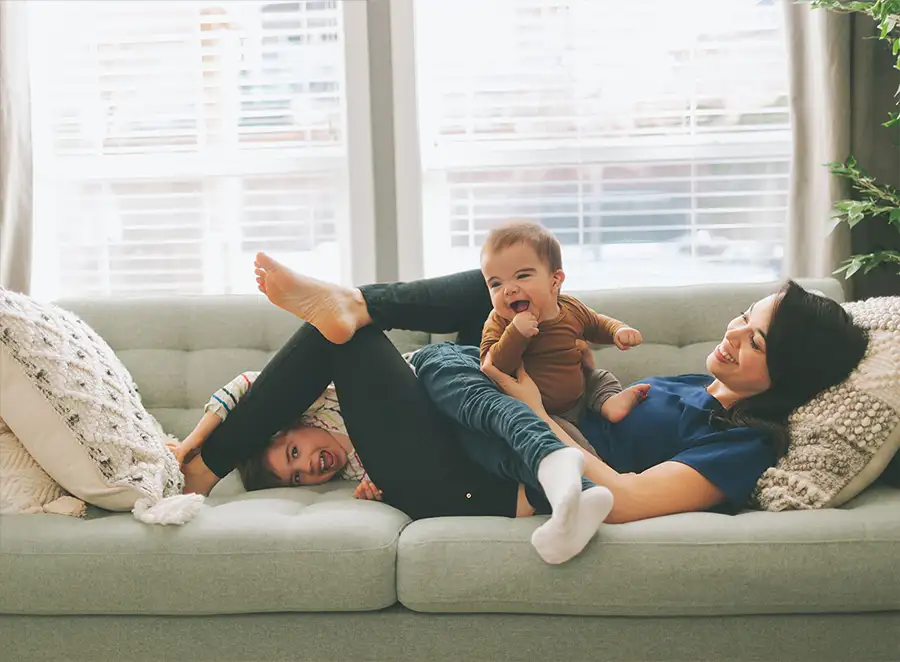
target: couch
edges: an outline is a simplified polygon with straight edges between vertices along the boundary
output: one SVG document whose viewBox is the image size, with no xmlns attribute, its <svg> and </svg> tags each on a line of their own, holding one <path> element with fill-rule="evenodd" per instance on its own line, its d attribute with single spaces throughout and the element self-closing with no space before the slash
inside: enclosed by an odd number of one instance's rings
<svg viewBox="0 0 900 662">
<path fill-rule="evenodd" d="M 900 490 L 878 483 L 839 510 L 681 514 L 621 525 L 604 525 L 582 555 L 562 566 L 544 565 L 528 542 L 541 518 L 437 518 L 414 522 L 386 504 L 353 500 L 351 484 L 340 481 L 316 488 L 277 489 L 246 493 L 233 473 L 216 487 L 199 517 L 181 528 L 141 524 L 130 515 L 91 508 L 85 520 L 51 515 L 2 516 L 0 525 L 0 659 L 11 662 L 48 660 L 233 662 L 291 660 L 900 660 Z M 297 320 L 257 297 L 234 297 L 73 301 L 61 302 L 91 324 L 116 351 L 138 383 L 145 404 L 169 432 L 183 437 L 199 418 L 209 394 L 243 369 L 260 368 L 297 326 Z M 590 305 L 641 329 L 645 345 L 628 353 L 601 347 L 596 359 L 626 382 L 648 375 L 703 371 L 705 357 L 720 338 L 727 322 L 752 301 L 775 289 L 771 283 L 577 293 Z M 403 352 L 435 339 L 425 334 L 393 331 L 390 337 Z M 838 300 L 843 295 L 836 280 L 806 282 Z"/>
</svg>

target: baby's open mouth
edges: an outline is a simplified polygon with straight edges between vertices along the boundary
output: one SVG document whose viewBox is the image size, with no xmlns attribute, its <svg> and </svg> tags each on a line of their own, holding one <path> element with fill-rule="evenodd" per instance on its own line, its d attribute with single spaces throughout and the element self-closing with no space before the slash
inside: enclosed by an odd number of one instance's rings
<svg viewBox="0 0 900 662">
<path fill-rule="evenodd" d="M 510 304 L 510 308 L 516 313 L 520 313 L 528 310 L 530 303 L 524 300 L 518 300 L 520 301 L 515 301 Z"/>
</svg>

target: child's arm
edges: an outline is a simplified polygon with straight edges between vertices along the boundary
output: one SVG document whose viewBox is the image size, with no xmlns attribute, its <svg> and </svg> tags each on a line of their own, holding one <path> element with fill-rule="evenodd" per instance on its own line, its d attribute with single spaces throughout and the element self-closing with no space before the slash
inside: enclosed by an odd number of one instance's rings
<svg viewBox="0 0 900 662">
<path fill-rule="evenodd" d="M 584 337 L 587 341 L 598 344 L 614 344 L 621 349 L 639 345 L 642 339 L 640 333 L 623 322 L 613 318 L 597 313 L 573 297 L 566 297 L 566 301 L 570 304 L 576 315 L 582 321 L 584 328 Z"/>
<path fill-rule="evenodd" d="M 213 394 L 205 407 L 204 415 L 192 431 L 184 440 L 177 444 L 172 443 L 167 445 L 181 464 L 195 456 L 206 439 L 211 433 L 227 416 L 249 390 L 252 384 L 258 376 L 259 372 L 248 371 L 240 374 Z"/>
<path fill-rule="evenodd" d="M 537 323 L 535 318 L 533 324 L 524 317 L 521 321 L 530 335 L 526 336 L 519 329 L 517 323 L 508 323 L 492 310 L 484 326 L 480 350 L 481 363 L 483 366 L 489 354 L 493 365 L 508 374 L 515 374 L 516 370 L 522 361 L 522 356 L 531 339 L 537 332 Z M 520 313 L 517 317 L 528 314 Z"/>
<path fill-rule="evenodd" d="M 199 450 L 203 443 L 222 420 L 218 415 L 210 411 L 206 411 L 201 419 L 189 435 L 181 443 L 167 443 L 166 445 L 175 456 L 179 463 L 182 464 L 193 458 Z"/>
</svg>

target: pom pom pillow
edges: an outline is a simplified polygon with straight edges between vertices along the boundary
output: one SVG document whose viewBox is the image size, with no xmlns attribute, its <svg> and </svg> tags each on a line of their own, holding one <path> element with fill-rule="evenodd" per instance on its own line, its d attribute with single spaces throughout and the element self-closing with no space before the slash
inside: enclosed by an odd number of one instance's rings
<svg viewBox="0 0 900 662">
<path fill-rule="evenodd" d="M 757 504 L 767 510 L 809 509 L 835 507 L 842 505 L 865 489 L 884 471 L 900 447 L 900 297 L 881 297 L 843 305 L 857 323 L 869 330 L 870 340 L 866 354 L 858 367 L 845 382 L 825 391 L 793 413 L 789 420 L 791 444 L 787 454 L 773 467 L 767 470 L 758 482 L 754 498 Z"/>
<path fill-rule="evenodd" d="M 0 414 L 28 452 L 63 489 L 85 502 L 110 510 L 133 510 L 137 518 L 150 523 L 182 523 L 194 516 L 203 499 L 196 495 L 182 495 L 183 479 L 174 456 L 165 447 L 166 438 L 156 420 L 144 409 L 132 378 L 105 341 L 75 315 L 50 304 L 41 304 L 26 296 L 0 289 Z"/>
</svg>

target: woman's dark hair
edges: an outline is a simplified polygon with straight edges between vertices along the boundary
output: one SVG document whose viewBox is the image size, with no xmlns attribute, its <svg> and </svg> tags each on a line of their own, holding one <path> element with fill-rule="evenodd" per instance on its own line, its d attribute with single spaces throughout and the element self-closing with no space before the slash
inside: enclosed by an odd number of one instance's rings
<svg viewBox="0 0 900 662">
<path fill-rule="evenodd" d="M 862 360 L 868 345 L 868 333 L 856 324 L 844 308 L 834 300 L 809 292 L 793 281 L 789 281 L 779 290 L 766 339 L 766 361 L 772 387 L 765 391 L 738 401 L 728 409 L 715 416 L 716 421 L 727 426 L 745 426 L 763 430 L 771 435 L 777 456 L 781 458 L 787 451 L 790 440 L 787 425 L 789 415 L 797 408 L 811 400 L 822 391 L 845 380 Z"/>
</svg>

